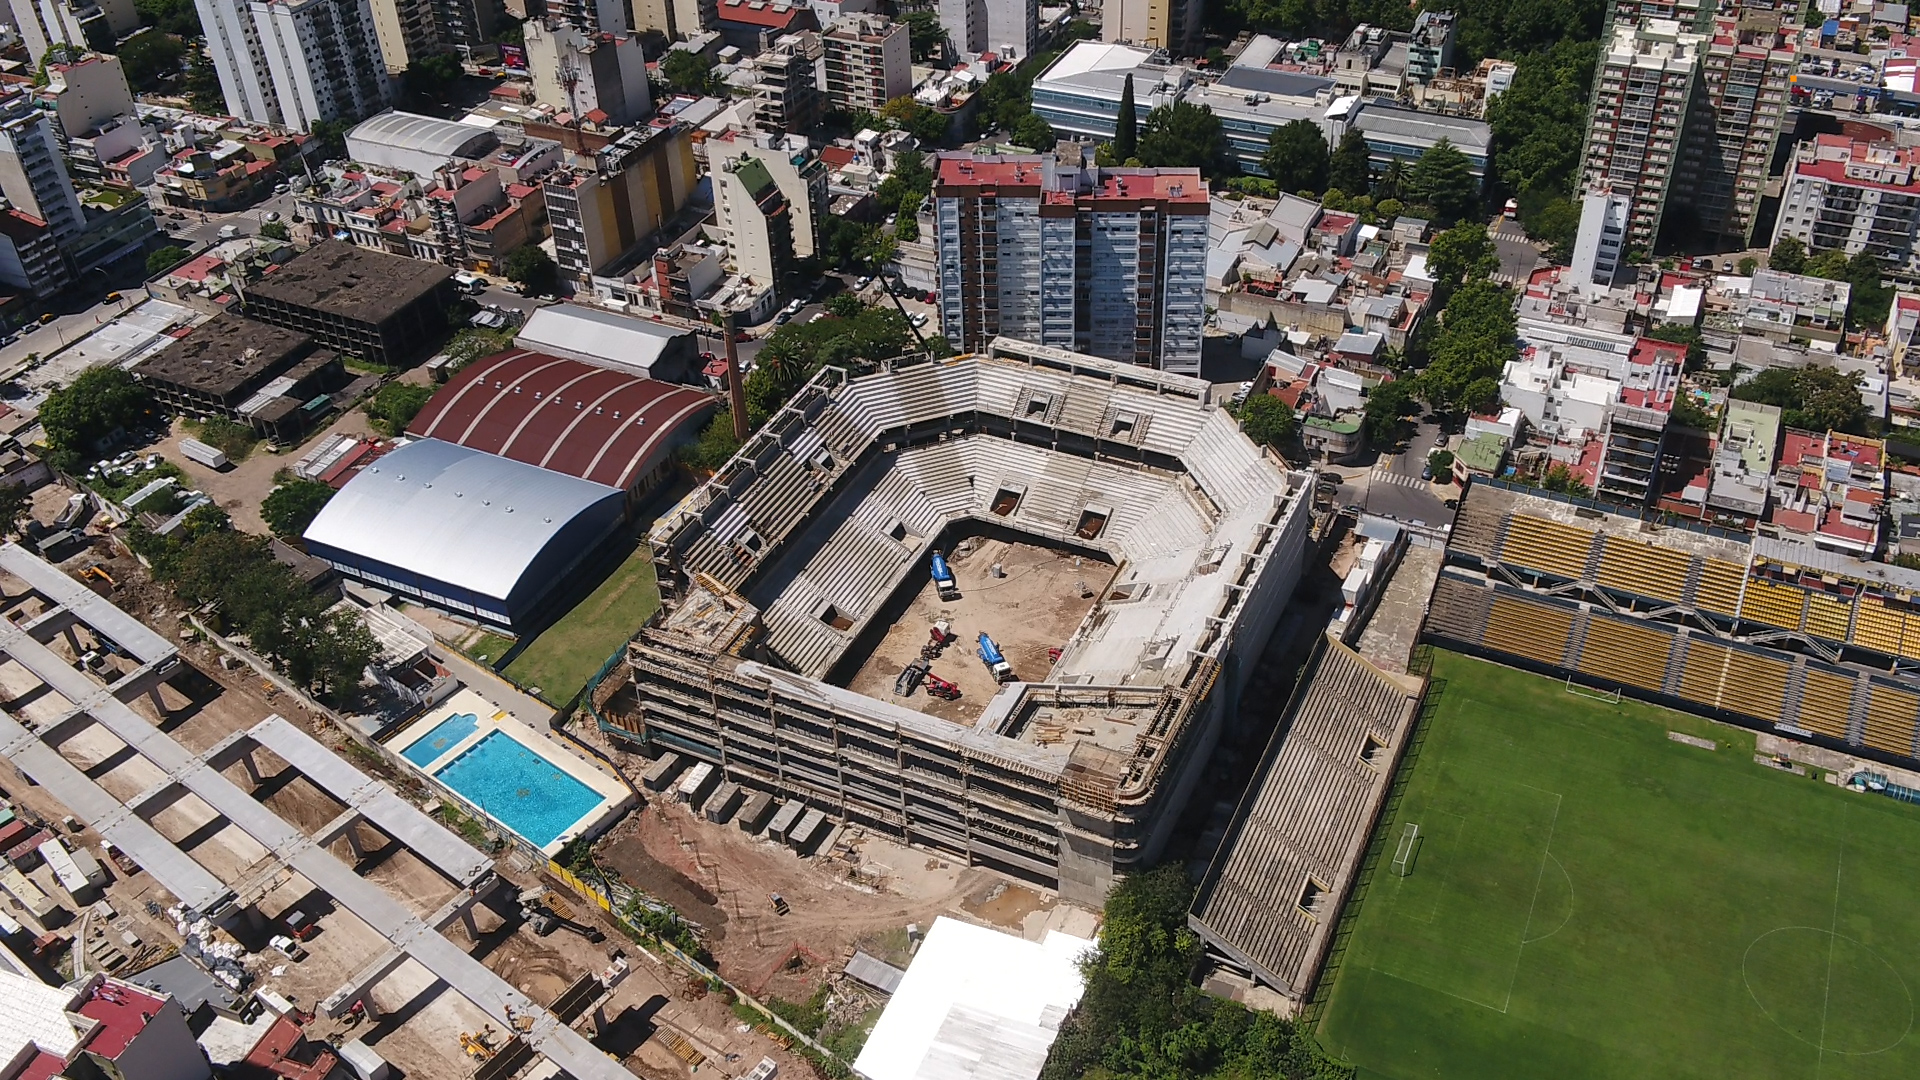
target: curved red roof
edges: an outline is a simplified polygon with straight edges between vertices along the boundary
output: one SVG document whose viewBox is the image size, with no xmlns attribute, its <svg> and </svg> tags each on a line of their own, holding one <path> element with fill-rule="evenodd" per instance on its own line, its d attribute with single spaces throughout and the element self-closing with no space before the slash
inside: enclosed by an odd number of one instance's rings
<svg viewBox="0 0 1920 1080">
<path fill-rule="evenodd" d="M 704 420 L 718 400 L 704 391 L 526 350 L 512 350 L 470 363 L 430 400 L 408 428 L 411 435 L 441 440 L 625 490 L 651 471 Z"/>
</svg>

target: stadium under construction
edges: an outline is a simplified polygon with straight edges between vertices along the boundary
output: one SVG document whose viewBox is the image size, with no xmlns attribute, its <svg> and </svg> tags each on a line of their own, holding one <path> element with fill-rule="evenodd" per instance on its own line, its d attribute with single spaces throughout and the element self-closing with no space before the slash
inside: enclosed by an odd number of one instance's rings
<svg viewBox="0 0 1920 1080">
<path fill-rule="evenodd" d="M 1667 705 L 1909 767 L 1920 754 L 1920 695 L 1912 688 L 1920 657 L 1920 573 L 1757 535 L 1625 517 L 1614 506 L 1478 481 L 1461 504 L 1425 630 L 1429 638 L 1474 653 Z"/>
<path fill-rule="evenodd" d="M 1057 888 L 1064 899 L 1098 907 L 1115 874 L 1157 859 L 1297 582 L 1311 533 L 1310 480 L 1247 439 L 1197 380 L 1002 338 L 981 354 L 893 363 L 859 376 L 824 368 L 713 477 L 657 523 L 650 537 L 666 603 L 629 644 L 632 698 L 610 712 L 605 729 L 654 753 L 676 751 L 717 765 L 729 781 L 790 799 L 955 860 L 997 868 Z M 873 673 L 886 642 L 940 637 L 953 643 L 943 670 L 991 679 L 961 707 Z M 1005 642 L 1045 615 L 1062 633 L 1002 654 L 980 636 Z M 1019 577 L 997 562 L 1026 550 L 1054 561 L 1062 572 Z M 952 558 L 958 589 L 931 580 L 934 554 Z"/>
</svg>

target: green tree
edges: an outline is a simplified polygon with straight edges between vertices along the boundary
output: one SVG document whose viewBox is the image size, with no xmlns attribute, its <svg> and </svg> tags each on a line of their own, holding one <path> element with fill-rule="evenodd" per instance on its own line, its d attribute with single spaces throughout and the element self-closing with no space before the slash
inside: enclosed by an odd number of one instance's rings
<svg viewBox="0 0 1920 1080">
<path fill-rule="evenodd" d="M 259 235 L 266 238 L 284 241 L 290 241 L 291 237 L 290 229 L 284 222 L 272 221 L 261 224 L 259 231 Z"/>
<path fill-rule="evenodd" d="M 1569 467 L 1563 463 L 1553 463 L 1541 479 L 1541 486 L 1550 491 L 1578 496 L 1590 495 L 1590 487 L 1578 479 Z"/>
<path fill-rule="evenodd" d="M 671 89 L 690 94 L 704 94 L 713 89 L 717 81 L 712 58 L 703 53 L 679 49 L 670 49 L 658 64 L 659 73 Z"/>
<path fill-rule="evenodd" d="M 402 77 L 403 90 L 406 96 L 424 106 L 433 106 L 464 77 L 464 70 L 457 56 L 450 53 L 434 53 L 411 60 Z"/>
<path fill-rule="evenodd" d="M 152 277 L 163 273 L 189 258 L 189 253 L 186 249 L 176 245 L 166 245 L 151 252 L 146 256 L 145 265 L 148 277 Z"/>
<path fill-rule="evenodd" d="M 1486 228 L 1469 220 L 1435 236 L 1430 245 L 1428 266 L 1436 281 L 1448 291 L 1470 278 L 1485 278 L 1498 269 L 1498 259 Z"/>
<path fill-rule="evenodd" d="M 1409 192 L 1414 199 L 1432 207 L 1440 222 L 1451 223 L 1474 215 L 1480 204 L 1480 184 L 1473 175 L 1471 161 L 1443 137 L 1422 155 L 1409 172 L 1408 181 Z"/>
<path fill-rule="evenodd" d="M 188 54 L 185 90 L 192 110 L 203 115 L 219 115 L 225 112 L 225 101 L 216 70 L 204 46 L 196 44 Z"/>
<path fill-rule="evenodd" d="M 1370 193 L 1372 180 L 1369 150 L 1364 137 L 1359 130 L 1350 127 L 1343 136 L 1338 147 L 1331 153 L 1327 185 L 1353 195 Z"/>
<path fill-rule="evenodd" d="M 937 12 L 929 10 L 916 10 L 907 12 L 899 18 L 908 26 L 912 58 L 917 61 L 925 61 L 939 57 L 944 53 L 948 33 L 940 24 Z"/>
<path fill-rule="evenodd" d="M 1018 121 L 1009 134 L 1009 140 L 1017 146 L 1035 150 L 1049 150 L 1054 146 L 1056 138 L 1054 130 L 1046 120 L 1036 114 L 1031 114 Z"/>
<path fill-rule="evenodd" d="M 530 294 L 539 294 L 553 291 L 557 280 L 557 268 L 552 258 L 539 245 L 527 244 L 510 252 L 503 261 L 503 271 L 510 281 L 520 285 Z"/>
<path fill-rule="evenodd" d="M 694 441 L 685 445 L 677 455 L 682 463 L 699 473 L 710 474 L 717 471 L 738 451 L 740 444 L 734 437 L 731 414 L 724 408 L 715 414 Z"/>
<path fill-rule="evenodd" d="M 1405 200 L 1413 195 L 1409 190 L 1408 177 L 1409 171 L 1403 161 L 1397 159 L 1390 161 L 1375 180 L 1372 193 L 1378 200 Z"/>
<path fill-rule="evenodd" d="M 1112 142 L 1114 158 L 1123 162 L 1138 155 L 1138 120 L 1133 76 L 1130 72 L 1125 78 L 1115 124 L 1115 134 Z"/>
<path fill-rule="evenodd" d="M 153 402 L 146 388 L 124 369 L 112 365 L 85 369 L 68 386 L 51 391 L 37 415 L 49 447 L 49 461 L 56 467 L 70 472 L 92 460 L 99 447 L 127 428 L 135 428 L 153 416 Z"/>
<path fill-rule="evenodd" d="M 1441 324 L 1429 350 L 1429 362 L 1418 378 L 1420 395 L 1437 408 L 1455 410 L 1481 408 L 1498 396 L 1498 377 L 1505 363 L 1516 355 L 1516 331 L 1510 291 L 1481 277 L 1466 281 L 1447 301 Z"/>
<path fill-rule="evenodd" d="M 145 30 L 119 43 L 116 52 L 129 84 L 135 91 L 150 92 L 160 90 L 181 73 L 186 46 L 179 38 L 154 30 Z"/>
<path fill-rule="evenodd" d="M 393 382 L 383 387 L 362 406 L 362 411 L 373 420 L 374 425 L 390 436 L 403 435 L 407 426 L 434 394 L 430 386 Z"/>
<path fill-rule="evenodd" d="M 201 39 L 204 35 L 195 4 L 190 0 L 135 0 L 133 7 L 138 13 L 142 24 L 185 39 Z"/>
<path fill-rule="evenodd" d="M 0 484 L 0 539 L 18 534 L 23 524 L 32 517 L 32 504 L 31 495 L 23 484 Z"/>
<path fill-rule="evenodd" d="M 1406 381 L 1396 380 L 1379 383 L 1368 393 L 1363 412 L 1363 427 L 1367 438 L 1377 446 L 1387 446 L 1397 441 L 1401 422 L 1415 410 L 1416 403 Z"/>
<path fill-rule="evenodd" d="M 1651 339 L 1687 345 L 1684 363 L 1685 372 L 1691 373 L 1704 369 L 1707 362 L 1707 351 L 1700 331 L 1697 326 L 1675 323 L 1665 323 L 1647 330 L 1645 336 Z"/>
<path fill-rule="evenodd" d="M 1561 266 L 1569 262 L 1577 236 L 1581 211 L 1579 205 L 1566 198 L 1556 196 L 1547 198 L 1531 197 L 1521 201 L 1521 221 L 1530 237 L 1549 245 L 1549 260 Z"/>
<path fill-rule="evenodd" d="M 854 318 L 866 310 L 868 305 L 855 294 L 848 292 L 841 292 L 828 299 L 824 306 L 827 313 L 837 318 Z"/>
<path fill-rule="evenodd" d="M 1817 432 L 1832 430 L 1870 436 L 1876 424 L 1861 397 L 1861 375 L 1856 372 L 1842 372 L 1834 368 L 1817 364 L 1796 368 L 1772 368 L 1762 371 L 1732 388 L 1731 397 L 1774 405 L 1782 408 L 1782 419 L 1788 427 Z"/>
<path fill-rule="evenodd" d="M 1803 243 L 1794 237 L 1786 236 L 1777 241 L 1770 253 L 1768 261 L 1770 269 L 1790 274 L 1801 274 L 1805 272 L 1807 264 L 1807 250 Z"/>
<path fill-rule="evenodd" d="M 314 480 L 296 479 L 279 484 L 261 501 L 261 515 L 271 532 L 285 539 L 299 538 L 335 493 L 331 486 Z"/>
<path fill-rule="evenodd" d="M 1293 409 L 1283 400 L 1270 394 L 1262 394 L 1248 398 L 1238 409 L 1238 419 L 1243 432 L 1255 442 L 1276 447 L 1284 446 L 1294 435 L 1296 419 Z"/>
<path fill-rule="evenodd" d="M 1307 192 L 1317 195 L 1327 190 L 1330 172 L 1330 157 L 1327 145 L 1316 122 L 1302 119 L 1279 126 L 1270 134 L 1267 148 L 1262 158 L 1263 167 L 1280 192 L 1294 193 Z"/>
<path fill-rule="evenodd" d="M 1144 165 L 1151 168 L 1186 167 L 1198 168 L 1207 179 L 1228 177 L 1237 172 L 1220 122 L 1210 109 L 1183 101 L 1155 108 L 1149 115 L 1138 145 L 1138 156 Z"/>
<path fill-rule="evenodd" d="M 1564 198 L 1572 196 L 1578 175 L 1588 114 L 1591 79 L 1597 63 L 1597 44 L 1589 40 L 1571 39 L 1555 43 L 1549 50 L 1518 57 L 1512 87 L 1489 102 L 1486 115 L 1494 138 L 1494 174 L 1505 188 L 1525 203 L 1527 195 Z"/>
<path fill-rule="evenodd" d="M 452 336 L 441 351 L 452 359 L 457 367 L 463 366 L 471 361 L 506 351 L 512 347 L 514 334 L 507 330 L 493 330 L 476 327 L 462 330 Z"/>
</svg>

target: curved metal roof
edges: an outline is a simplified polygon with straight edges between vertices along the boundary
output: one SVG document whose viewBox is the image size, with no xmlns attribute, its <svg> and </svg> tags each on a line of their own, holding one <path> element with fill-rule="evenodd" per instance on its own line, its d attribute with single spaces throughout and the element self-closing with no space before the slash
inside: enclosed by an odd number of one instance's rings
<svg viewBox="0 0 1920 1080">
<path fill-rule="evenodd" d="M 625 490 L 656 469 L 673 447 L 686 440 L 716 407 L 717 397 L 707 392 L 537 352 L 514 350 L 473 362 L 436 393 L 409 427 L 413 435 L 444 440 Z"/>
<path fill-rule="evenodd" d="M 308 527 L 303 538 L 490 597 L 506 599 L 534 560 L 569 522 L 609 498 L 623 498 L 617 489 L 438 440 L 420 439 L 394 450 L 360 472 L 340 490 Z"/>
<path fill-rule="evenodd" d="M 486 142 L 497 141 L 497 136 L 491 129 L 449 121 L 422 115 L 390 110 L 374 116 L 354 127 L 347 135 L 347 139 L 363 141 L 444 157 L 472 157 L 484 151 Z"/>
</svg>

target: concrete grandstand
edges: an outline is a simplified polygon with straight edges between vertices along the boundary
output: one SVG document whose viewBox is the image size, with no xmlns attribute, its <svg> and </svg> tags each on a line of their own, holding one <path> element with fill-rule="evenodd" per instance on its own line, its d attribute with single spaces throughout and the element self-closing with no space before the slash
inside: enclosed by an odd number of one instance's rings
<svg viewBox="0 0 1920 1080">
<path fill-rule="evenodd" d="M 1757 535 L 1645 521 L 1613 512 L 1618 508 L 1478 482 L 1463 501 L 1433 600 L 1427 635 L 1479 653 L 1693 711 L 1911 767 L 1920 750 L 1920 699 L 1911 681 L 1920 657 L 1920 572 Z"/>
<path fill-rule="evenodd" d="M 1207 405 L 1207 383 L 1003 338 L 984 352 L 941 361 L 900 362 L 858 377 L 824 368 L 714 478 L 658 522 L 650 538 L 667 603 L 629 645 L 633 699 L 612 711 L 605 728 L 654 752 L 677 751 L 721 765 L 729 780 L 794 799 L 923 848 L 1038 880 L 1073 901 L 1099 906 L 1115 874 L 1157 858 L 1298 578 L 1310 531 L 1309 480 L 1246 439 L 1227 414 Z M 961 654 L 942 663 L 970 666 L 975 635 L 1009 633 L 1024 604 L 1085 603 L 1089 612 L 1049 649 L 1011 656 L 1017 678 L 964 717 L 937 716 L 924 695 L 860 694 L 847 685 L 928 586 L 930 556 L 993 545 L 1047 548 L 1082 571 L 1049 578 L 1065 596 L 994 587 L 1005 579 L 976 564 L 959 575 L 962 595 L 979 603 L 955 621 Z"/>
</svg>

